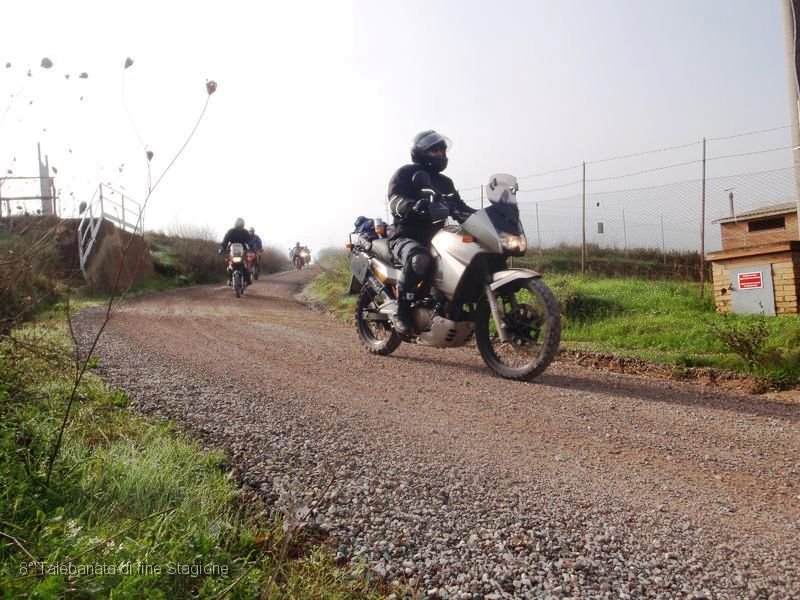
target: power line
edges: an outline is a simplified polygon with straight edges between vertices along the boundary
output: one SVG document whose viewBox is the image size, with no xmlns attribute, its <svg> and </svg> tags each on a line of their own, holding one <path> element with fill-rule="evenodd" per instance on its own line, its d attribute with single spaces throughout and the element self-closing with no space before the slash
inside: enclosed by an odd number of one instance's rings
<svg viewBox="0 0 800 600">
<path fill-rule="evenodd" d="M 521 189 L 517 192 L 533 192 L 544 191 L 566 187 L 573 185 L 580 184 L 583 180 L 576 180 L 571 182 L 563 184 L 541 188 L 527 189 Z"/>
<path fill-rule="evenodd" d="M 702 144 L 702 140 L 688 143 L 649 150 L 634 153 L 604 158 L 586 162 L 586 165 L 594 165 L 617 160 L 632 158 L 691 147 Z M 792 125 L 785 125 L 778 127 L 749 131 L 731 135 L 712 138 L 707 138 L 707 142 L 712 141 L 720 141 L 778 131 L 792 127 Z M 518 180 L 522 180 L 537 177 L 541 177 L 568 171 L 579 168 L 583 164 L 577 164 L 571 166 L 560 168 L 538 173 L 517 177 Z M 679 163 L 676 165 L 680 166 L 693 163 L 689 162 L 687 163 Z M 476 186 L 465 190 L 477 189 L 481 186 Z M 745 154 L 740 155 L 730 155 L 730 157 L 739 156 L 745 156 Z M 727 157 L 717 157 L 718 159 Z M 693 162 L 703 162 L 699 160 Z"/>
<path fill-rule="evenodd" d="M 649 173 L 668 169 L 700 163 L 703 161 L 701 160 L 694 160 L 685 162 L 672 164 L 653 168 L 631 173 L 603 178 L 591 179 L 586 179 L 587 183 L 591 182 L 594 183 L 626 178 Z"/>
<path fill-rule="evenodd" d="M 783 150 L 791 149 L 794 147 L 791 145 L 787 146 L 772 148 L 763 150 L 737 154 L 728 155 L 717 157 L 708 158 L 707 161 L 738 157 L 748 156 L 766 153 Z"/>
<path fill-rule="evenodd" d="M 583 165 L 581 164 L 571 166 L 557 169 L 540 173 L 532 174 L 524 176 L 517 177 L 518 180 L 526 179 L 534 177 L 540 177 L 557 173 L 568 171 L 579 168 Z"/>
<path fill-rule="evenodd" d="M 613 180 L 630 177 L 677 167 L 686 166 L 704 162 L 701 160 L 694 160 L 685 162 L 662 166 L 636 172 L 603 178 L 593 179 L 587 179 L 586 182 L 600 182 Z M 762 154 L 790 149 L 794 146 L 783 146 L 745 153 L 733 154 L 716 157 L 708 158 L 707 162 L 714 160 L 718 160 Z"/>
<path fill-rule="evenodd" d="M 776 131 L 784 129 L 791 128 L 793 125 L 785 125 L 778 127 L 748 132 L 721 137 L 713 138 L 707 138 L 707 142 L 714 141 L 719 141 L 731 139 L 753 135 L 770 132 Z"/>
<path fill-rule="evenodd" d="M 698 178 L 696 179 L 683 180 L 655 186 L 651 186 L 632 188 L 628 188 L 599 192 L 586 193 L 586 197 L 591 197 L 634 192 L 640 192 L 653 190 L 688 184 L 699 183 L 702 179 Z M 706 178 L 706 183 L 719 180 L 769 174 L 786 171 L 794 171 L 794 166 L 760 171 L 753 171 L 720 176 L 711 178 Z M 575 195 L 571 196 L 542 200 L 531 200 L 517 202 L 521 205 L 563 201 L 573 199 L 580 199 L 581 195 Z M 720 158 L 728 158 L 726 157 L 717 157 Z"/>
<path fill-rule="evenodd" d="M 586 165 L 598 164 L 606 162 L 652 154 L 695 146 L 702 144 L 702 140 L 690 143 L 668 147 L 652 150 L 639 152 L 633 154 L 623 155 L 587 162 Z"/>
</svg>

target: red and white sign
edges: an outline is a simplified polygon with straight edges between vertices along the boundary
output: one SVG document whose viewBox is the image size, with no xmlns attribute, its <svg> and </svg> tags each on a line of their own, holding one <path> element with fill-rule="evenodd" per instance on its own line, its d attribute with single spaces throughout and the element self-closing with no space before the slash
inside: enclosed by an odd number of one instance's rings
<svg viewBox="0 0 800 600">
<path fill-rule="evenodd" d="M 759 289 L 763 288 L 763 279 L 761 270 L 754 272 L 744 272 L 738 274 L 738 285 L 739 289 Z"/>
</svg>

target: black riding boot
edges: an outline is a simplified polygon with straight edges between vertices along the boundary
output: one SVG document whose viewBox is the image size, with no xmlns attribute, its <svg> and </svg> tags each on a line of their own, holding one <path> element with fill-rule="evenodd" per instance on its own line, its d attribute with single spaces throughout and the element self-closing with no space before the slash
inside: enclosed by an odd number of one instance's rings
<svg viewBox="0 0 800 600">
<path fill-rule="evenodd" d="M 415 329 L 411 307 L 414 295 L 413 293 L 408 293 L 400 292 L 397 304 L 397 311 L 395 317 L 395 328 L 398 333 L 403 336 L 409 336 L 413 334 Z"/>
</svg>

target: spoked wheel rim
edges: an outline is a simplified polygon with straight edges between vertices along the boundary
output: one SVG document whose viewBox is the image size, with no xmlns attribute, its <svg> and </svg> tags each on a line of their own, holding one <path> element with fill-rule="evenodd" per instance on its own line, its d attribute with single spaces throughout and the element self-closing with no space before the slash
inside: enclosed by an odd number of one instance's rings
<svg viewBox="0 0 800 600">
<path fill-rule="evenodd" d="M 522 368 L 537 358 L 541 350 L 541 340 L 543 336 L 545 324 L 540 312 L 533 303 L 518 304 L 517 308 L 510 307 L 507 298 L 497 298 L 510 336 L 509 342 L 502 342 L 497 334 L 492 337 L 492 347 L 499 360 L 511 368 Z"/>
<path fill-rule="evenodd" d="M 369 290 L 363 289 L 360 294 L 357 302 L 355 319 L 359 337 L 370 352 L 384 355 L 392 352 L 400 343 L 399 337 L 389 324 L 388 320 L 373 320 L 368 318 L 368 313 L 377 312 L 378 308 Z"/>
<path fill-rule="evenodd" d="M 481 299 L 476 323 L 476 340 L 482 356 L 489 366 L 501 376 L 514 379 L 529 379 L 538 375 L 548 366 L 557 352 L 560 339 L 560 313 L 557 302 L 548 288 L 538 279 L 510 283 L 499 290 L 497 301 L 509 338 L 508 342 L 503 342 L 498 334 L 486 298 Z"/>
</svg>

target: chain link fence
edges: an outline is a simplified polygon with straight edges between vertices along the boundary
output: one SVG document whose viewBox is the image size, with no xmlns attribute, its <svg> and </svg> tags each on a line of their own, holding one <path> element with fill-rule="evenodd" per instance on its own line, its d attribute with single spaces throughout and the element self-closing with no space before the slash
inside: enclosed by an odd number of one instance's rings
<svg viewBox="0 0 800 600">
<path fill-rule="evenodd" d="M 584 163 L 543 173 L 519 177 L 518 203 L 529 244 L 528 260 L 543 270 L 678 278 L 692 280 L 708 279 L 702 256 L 722 248 L 719 220 L 756 211 L 797 211 L 797 190 L 788 126 L 705 140 L 688 144 Z M 466 189 L 461 195 L 475 208 L 483 204 L 483 188 Z M 798 239 L 797 229 L 788 233 Z"/>
</svg>

